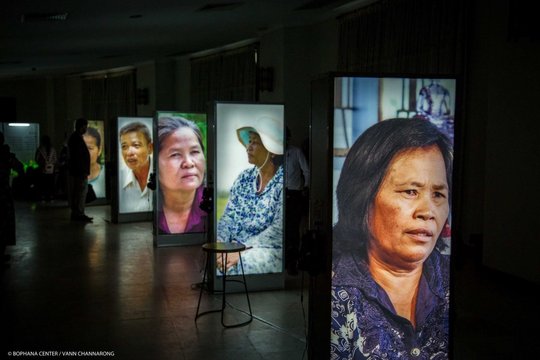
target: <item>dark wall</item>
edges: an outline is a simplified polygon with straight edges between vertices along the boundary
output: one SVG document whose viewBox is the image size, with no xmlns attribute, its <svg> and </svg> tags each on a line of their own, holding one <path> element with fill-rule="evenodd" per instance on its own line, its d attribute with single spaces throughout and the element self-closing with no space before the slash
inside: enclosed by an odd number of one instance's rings
<svg viewBox="0 0 540 360">
<path fill-rule="evenodd" d="M 16 98 L 14 97 L 0 97 L 0 122 L 15 122 L 17 117 L 16 116 Z"/>
<path fill-rule="evenodd" d="M 530 21 L 523 11 L 512 13 L 509 2 L 478 0 L 471 17 L 470 47 L 466 93 L 465 166 L 463 175 L 465 179 L 463 217 L 464 228 L 471 234 L 482 240 L 482 263 L 487 266 L 540 284 L 540 263 L 537 258 L 540 251 L 540 237 L 537 226 L 540 209 L 540 193 L 536 191 L 540 177 L 540 152 L 537 145 L 540 132 L 540 113 L 535 109 L 540 99 L 540 42 L 538 37 L 528 36 L 527 31 L 516 32 L 512 27 L 517 23 Z"/>
</svg>

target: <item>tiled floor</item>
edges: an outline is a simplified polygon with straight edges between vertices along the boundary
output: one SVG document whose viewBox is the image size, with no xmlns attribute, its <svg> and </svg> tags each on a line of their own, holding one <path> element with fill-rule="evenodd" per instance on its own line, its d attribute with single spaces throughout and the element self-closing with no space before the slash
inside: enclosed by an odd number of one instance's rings
<svg viewBox="0 0 540 360">
<path fill-rule="evenodd" d="M 508 275 L 479 266 L 465 259 L 463 263 L 456 267 L 454 274 L 454 298 L 452 303 L 455 313 L 455 317 L 453 329 L 454 359 L 477 360 L 517 360 L 540 359 L 540 286 Z"/>
<path fill-rule="evenodd" d="M 285 290 L 250 293 L 255 318 L 250 325 L 226 330 L 221 326 L 219 314 L 206 315 L 194 321 L 199 291 L 195 285 L 201 281 L 203 256 L 200 246 L 157 248 L 153 246 L 150 223 L 111 224 L 107 222 L 109 206 L 90 206 L 87 212 L 96 219 L 94 223 L 85 225 L 70 222 L 68 209 L 60 203 L 50 206 L 22 202 L 17 204 L 18 244 L 7 251 L 12 255 L 11 265 L 2 272 L 2 331 L 2 359 L 10 351 L 96 351 L 113 352 L 117 359 L 307 359 L 306 344 L 308 297 L 308 280 L 300 277 L 287 277 Z M 477 360 L 506 359 L 540 359 L 540 300 L 538 286 L 478 266 L 474 260 L 464 256 L 455 268 L 453 308 L 456 314 L 453 324 L 453 359 Z M 234 308 L 246 309 L 240 294 L 229 297 Z M 220 304 L 214 295 L 204 294 L 204 305 Z M 231 321 L 246 316 L 240 311 L 231 310 Z"/>
<path fill-rule="evenodd" d="M 70 222 L 68 208 L 59 205 L 53 206 L 17 203 L 18 243 L 7 251 L 12 255 L 11 266 L 3 271 L 3 329 L 7 331 L 1 359 L 9 351 L 113 351 L 118 359 L 303 359 L 306 346 L 307 278 L 304 282 L 301 276 L 287 278 L 284 291 L 252 292 L 250 297 L 254 316 L 253 322 L 244 327 L 225 329 L 221 326 L 219 314 L 208 314 L 194 321 L 199 291 L 195 285 L 201 281 L 204 258 L 200 246 L 154 248 L 152 240 L 151 223 L 109 224 L 108 206 L 87 207 L 87 213 L 94 218 L 94 223 L 86 225 Z M 245 299 L 237 293 L 227 297 L 233 307 L 240 309 L 227 311 L 230 322 L 246 316 L 240 311 L 247 310 Z M 204 293 L 202 306 L 219 306 L 220 302 L 216 295 Z"/>
</svg>

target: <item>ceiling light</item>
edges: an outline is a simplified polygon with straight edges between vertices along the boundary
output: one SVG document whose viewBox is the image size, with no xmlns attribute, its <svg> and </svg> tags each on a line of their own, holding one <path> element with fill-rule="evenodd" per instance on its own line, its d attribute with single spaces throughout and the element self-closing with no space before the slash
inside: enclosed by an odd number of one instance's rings
<svg viewBox="0 0 540 360">
<path fill-rule="evenodd" d="M 203 6 L 197 10 L 202 12 L 209 11 L 218 11 L 231 10 L 236 8 L 242 5 L 244 5 L 244 2 L 231 2 L 227 3 L 210 3 Z"/>
<path fill-rule="evenodd" d="M 28 123 L 9 123 L 8 126 L 13 127 L 27 127 L 31 125 Z"/>
<path fill-rule="evenodd" d="M 29 22 L 52 21 L 63 21 L 67 20 L 68 14 L 67 12 L 59 12 L 55 13 L 29 13 L 21 15 L 21 20 L 20 18 L 21 23 Z"/>
</svg>

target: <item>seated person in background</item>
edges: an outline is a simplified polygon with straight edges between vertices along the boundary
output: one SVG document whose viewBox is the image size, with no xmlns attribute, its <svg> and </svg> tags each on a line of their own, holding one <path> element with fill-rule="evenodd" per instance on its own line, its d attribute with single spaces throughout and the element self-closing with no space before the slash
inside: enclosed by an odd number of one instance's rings
<svg viewBox="0 0 540 360">
<path fill-rule="evenodd" d="M 148 188 L 147 185 L 151 171 L 152 162 L 153 144 L 150 131 L 146 125 L 140 122 L 132 122 L 122 127 L 119 131 L 120 148 L 124 162 L 127 167 L 121 171 L 120 176 L 119 213 L 146 212 L 150 212 L 153 210 L 151 193 Z"/>
<path fill-rule="evenodd" d="M 239 242 L 249 247 L 242 255 L 245 274 L 275 273 L 282 271 L 283 233 L 283 169 L 282 165 L 284 149 L 283 140 L 283 125 L 272 119 L 268 118 L 259 120 L 256 125 L 237 129 L 238 138 L 247 151 L 248 162 L 254 166 L 242 171 L 233 184 L 225 210 L 217 225 L 217 240 L 224 242 Z M 226 270 L 233 274 L 239 274 L 239 253 L 234 253 L 227 256 L 227 263 L 223 264 L 220 255 L 216 259 L 218 268 L 222 271 Z"/>
<path fill-rule="evenodd" d="M 331 328 L 331 359 L 447 359 L 449 336 L 449 256 L 439 253 L 440 236 L 449 216 L 450 209 L 452 166 L 452 147 L 448 138 L 427 121 L 420 119 L 390 119 L 378 123 L 364 132 L 351 148 L 346 158 L 337 187 L 338 223 L 334 226 Z"/>
<path fill-rule="evenodd" d="M 159 152 L 158 156 L 159 168 L 159 186 L 160 208 L 158 212 L 158 227 L 161 233 L 172 234 L 196 232 L 205 232 L 207 213 L 200 209 L 199 206 L 202 200 L 206 165 L 202 135 L 200 130 L 195 123 L 180 117 L 163 117 L 158 120 L 158 130 Z"/>
</svg>

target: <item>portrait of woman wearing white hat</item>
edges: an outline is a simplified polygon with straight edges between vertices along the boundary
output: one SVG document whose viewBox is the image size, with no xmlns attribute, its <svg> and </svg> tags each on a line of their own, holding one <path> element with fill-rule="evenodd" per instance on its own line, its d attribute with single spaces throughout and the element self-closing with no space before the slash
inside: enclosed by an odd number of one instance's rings
<svg viewBox="0 0 540 360">
<path fill-rule="evenodd" d="M 219 242 L 239 242 L 245 245 L 249 249 L 242 253 L 245 274 L 277 273 L 282 271 L 283 225 L 283 155 L 284 151 L 283 130 L 283 121 L 268 117 L 261 117 L 251 124 L 236 128 L 237 138 L 245 148 L 247 157 L 250 167 L 242 171 L 235 180 L 231 188 L 229 198 L 223 214 L 217 223 L 217 236 Z M 226 270 L 231 274 L 237 273 L 238 257 L 229 253 L 226 264 L 221 263 L 221 256 L 217 260 L 217 266 L 220 271 Z"/>
</svg>

